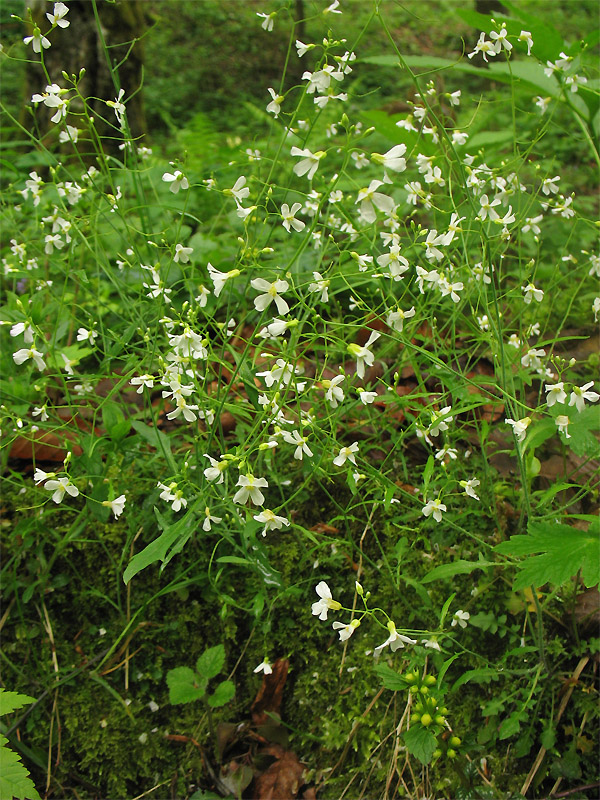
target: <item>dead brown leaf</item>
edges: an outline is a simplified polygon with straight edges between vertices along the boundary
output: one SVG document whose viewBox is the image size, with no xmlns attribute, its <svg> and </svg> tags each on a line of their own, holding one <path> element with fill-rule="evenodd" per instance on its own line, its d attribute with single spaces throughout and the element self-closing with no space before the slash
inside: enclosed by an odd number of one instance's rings
<svg viewBox="0 0 600 800">
<path fill-rule="evenodd" d="M 272 666 L 272 673 L 268 675 L 264 675 L 261 687 L 252 705 L 252 720 L 256 726 L 265 725 L 269 718 L 266 712 L 279 714 L 281 704 L 283 695 L 283 690 L 287 677 L 289 666 L 289 659 L 277 659 Z"/>
<path fill-rule="evenodd" d="M 274 756 L 275 760 L 267 770 L 255 779 L 253 796 L 254 800 L 296 800 L 299 790 L 303 783 L 302 777 L 305 769 L 294 753 L 276 744 L 271 744 L 261 749 L 260 754 Z"/>
</svg>

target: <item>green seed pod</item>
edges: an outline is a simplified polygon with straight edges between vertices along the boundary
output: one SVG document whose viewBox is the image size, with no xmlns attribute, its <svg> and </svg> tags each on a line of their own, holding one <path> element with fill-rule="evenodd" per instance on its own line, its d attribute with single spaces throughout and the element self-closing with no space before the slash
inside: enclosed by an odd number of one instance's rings
<svg viewBox="0 0 600 800">
<path fill-rule="evenodd" d="M 421 724 L 426 727 L 428 727 L 433 722 L 432 718 L 430 714 L 426 713 L 421 716 Z"/>
<path fill-rule="evenodd" d="M 452 759 L 456 757 L 457 754 L 455 750 L 453 749 L 448 749 L 447 752 L 447 756 Z"/>
<path fill-rule="evenodd" d="M 410 672 L 408 672 L 404 677 L 405 681 L 410 684 L 412 684 L 416 681 L 417 677 L 414 673 Z"/>
<path fill-rule="evenodd" d="M 429 675 L 425 677 L 424 682 L 427 686 L 433 686 L 436 682 L 436 677 L 432 675 Z"/>
<path fill-rule="evenodd" d="M 452 736 L 449 741 L 449 743 L 452 747 L 456 747 L 460 746 L 461 742 L 461 739 L 457 736 Z"/>
<path fill-rule="evenodd" d="M 415 685 L 411 686 L 410 685 L 409 692 L 412 694 L 414 694 L 418 692 L 419 691 L 419 687 Z"/>
<path fill-rule="evenodd" d="M 438 758 L 441 756 L 442 752 L 438 747 L 433 753 L 433 758 Z"/>
<path fill-rule="evenodd" d="M 417 713 L 413 714 L 410 716 L 411 723 L 415 724 L 419 722 L 421 717 L 421 715 Z"/>
<path fill-rule="evenodd" d="M 444 707 L 440 708 L 440 714 L 446 714 L 446 716 L 449 712 L 447 708 L 448 707 Z"/>
<path fill-rule="evenodd" d="M 441 715 L 437 715 L 435 718 L 435 724 L 443 727 L 445 725 L 446 719 L 445 717 Z"/>
<path fill-rule="evenodd" d="M 422 686 L 419 688 L 419 692 L 424 695 L 428 694 L 429 690 L 427 686 Z"/>
</svg>

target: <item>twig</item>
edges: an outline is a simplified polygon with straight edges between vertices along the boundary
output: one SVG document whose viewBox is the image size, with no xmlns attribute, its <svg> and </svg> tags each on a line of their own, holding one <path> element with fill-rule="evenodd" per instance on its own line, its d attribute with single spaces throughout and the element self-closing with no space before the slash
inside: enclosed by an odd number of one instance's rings
<svg viewBox="0 0 600 800">
<path fill-rule="evenodd" d="M 589 656 L 585 656 L 579 662 L 570 680 L 570 684 L 561 701 L 556 717 L 555 724 L 559 721 L 568 703 L 578 679 L 589 660 Z M 539 751 L 526 779 L 520 791 L 522 795 L 526 794 L 547 752 L 546 748 L 542 746 Z M 553 792 L 555 787 L 558 788 L 556 783 Z"/>
</svg>

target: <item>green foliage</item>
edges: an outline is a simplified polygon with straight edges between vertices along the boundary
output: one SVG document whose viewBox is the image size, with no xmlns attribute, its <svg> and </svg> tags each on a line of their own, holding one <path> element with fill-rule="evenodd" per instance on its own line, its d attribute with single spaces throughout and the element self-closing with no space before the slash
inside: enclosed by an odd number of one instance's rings
<svg viewBox="0 0 600 800">
<path fill-rule="evenodd" d="M 519 564 L 520 570 L 513 584 L 515 590 L 522 589 L 528 586 L 544 586 L 547 582 L 560 587 L 580 571 L 584 586 L 591 587 L 600 583 L 600 554 L 598 520 L 590 525 L 587 533 L 561 523 L 545 521 L 530 521 L 526 535 L 512 536 L 509 541 L 496 546 L 496 551 L 504 555 L 531 556 Z"/>
<path fill-rule="evenodd" d="M 18 800 L 40 800 L 40 797 L 30 777 L 29 772 L 22 763 L 19 755 L 7 746 L 9 741 L 4 735 L 0 734 L 0 797 L 8 800 L 14 798 Z M 34 698 L 15 692 L 7 691 L 0 687 L 0 716 L 11 713 L 27 704 L 34 702 Z"/>
<path fill-rule="evenodd" d="M 196 700 L 204 700 L 212 708 L 222 707 L 232 700 L 235 694 L 235 685 L 229 680 L 220 682 L 211 694 L 207 693 L 208 682 L 222 671 L 225 663 L 225 649 L 223 645 L 217 645 L 204 651 L 199 657 L 196 664 L 196 671 L 186 667 L 178 667 L 169 671 L 167 675 L 167 682 L 169 689 L 169 700 L 172 705 L 191 703 Z"/>
</svg>

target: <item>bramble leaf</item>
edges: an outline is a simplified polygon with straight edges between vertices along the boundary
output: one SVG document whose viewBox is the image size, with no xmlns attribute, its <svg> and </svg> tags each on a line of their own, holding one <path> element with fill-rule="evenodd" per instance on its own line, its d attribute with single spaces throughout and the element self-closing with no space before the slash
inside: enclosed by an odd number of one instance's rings
<svg viewBox="0 0 600 800">
<path fill-rule="evenodd" d="M 420 725 L 416 725 L 407 730 L 403 735 L 403 739 L 410 754 L 416 757 L 419 761 L 425 765 L 430 763 L 434 752 L 437 746 L 437 741 L 435 735 L 428 729 Z"/>
<path fill-rule="evenodd" d="M 6 746 L 9 740 L 4 736 L 0 734 L 0 798 L 10 798 L 14 800 L 40 800 L 40 797 L 30 777 L 28 771 L 21 761 L 18 754 Z"/>
<path fill-rule="evenodd" d="M 214 677 L 222 671 L 225 661 L 225 650 L 224 645 L 220 644 L 206 650 L 197 660 L 196 669 L 199 674 L 209 679 Z"/>
</svg>

